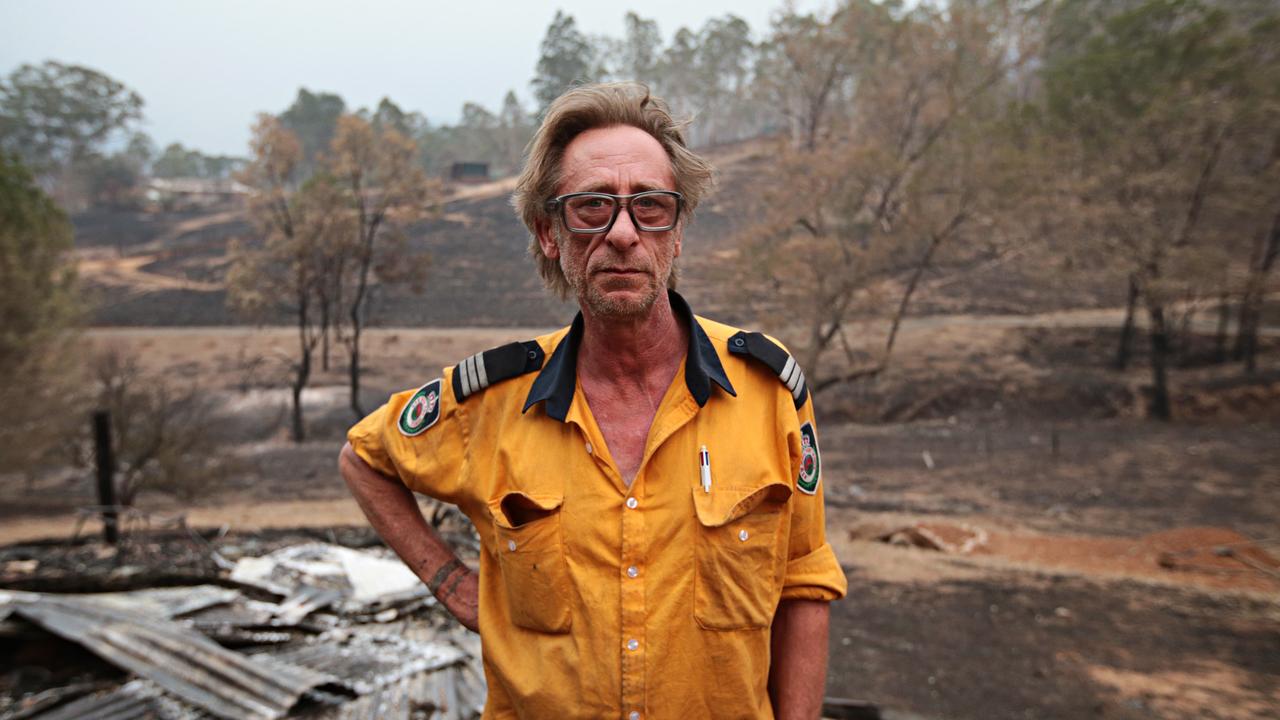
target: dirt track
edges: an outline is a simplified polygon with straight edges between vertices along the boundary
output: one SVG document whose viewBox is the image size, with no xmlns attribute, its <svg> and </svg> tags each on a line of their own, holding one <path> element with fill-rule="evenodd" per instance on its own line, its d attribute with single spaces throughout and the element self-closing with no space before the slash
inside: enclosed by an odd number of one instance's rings
<svg viewBox="0 0 1280 720">
<path fill-rule="evenodd" d="M 362 524 L 366 521 L 353 499 L 342 499 L 269 502 L 245 502 L 207 507 L 195 507 L 182 512 L 188 526 L 194 528 L 220 528 L 224 525 L 241 532 L 280 528 L 345 526 Z M 43 517 L 10 518 L 0 525 L 0 546 L 45 538 L 71 537 L 80 517 L 71 513 Z M 158 510 L 150 522 L 158 529 L 171 524 L 175 511 Z M 100 521 L 92 516 L 84 524 L 82 535 L 99 533 L 101 526 Z"/>
</svg>

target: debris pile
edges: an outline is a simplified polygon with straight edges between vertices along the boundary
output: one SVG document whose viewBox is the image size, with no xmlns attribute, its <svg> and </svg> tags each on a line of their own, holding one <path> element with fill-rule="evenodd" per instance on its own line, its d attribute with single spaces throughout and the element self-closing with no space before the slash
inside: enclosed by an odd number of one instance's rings
<svg viewBox="0 0 1280 720">
<path fill-rule="evenodd" d="M 8 657 L 0 670 L 0 717 L 49 719 L 95 717 L 130 718 L 474 718 L 480 715 L 486 692 L 479 657 L 479 639 L 446 618 L 417 578 L 392 556 L 319 542 L 284 547 L 262 556 L 241 558 L 214 584 L 108 593 L 55 593 L 0 590 L 0 654 Z"/>
<path fill-rule="evenodd" d="M 873 536 L 875 540 L 892 545 L 944 552 L 950 554 L 969 554 L 986 545 L 989 539 L 988 533 L 983 529 L 962 524 L 957 526 L 917 522 L 910 525 L 896 527 Z"/>
</svg>

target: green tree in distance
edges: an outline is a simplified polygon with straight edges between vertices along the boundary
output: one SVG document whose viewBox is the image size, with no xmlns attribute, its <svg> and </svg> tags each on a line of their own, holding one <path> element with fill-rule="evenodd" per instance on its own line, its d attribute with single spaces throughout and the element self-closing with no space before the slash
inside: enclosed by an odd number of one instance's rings
<svg viewBox="0 0 1280 720">
<path fill-rule="evenodd" d="M 0 425 L 0 466 L 9 472 L 29 469 L 48 451 L 66 422 L 80 422 L 83 418 L 64 410 L 74 379 L 74 353 L 69 352 L 73 329 L 78 316 L 74 274 L 65 257 L 72 246 L 72 228 L 64 214 L 36 184 L 27 169 L 14 158 L 0 152 L 0 289 L 0 406 L 5 407 L 5 420 Z"/>
<path fill-rule="evenodd" d="M 658 71 L 662 48 L 662 39 L 656 20 L 642 18 L 634 12 L 629 11 L 624 18 L 624 36 L 619 48 L 619 57 L 614 63 L 617 78 L 637 81 L 652 85 L 658 81 Z"/>
<path fill-rule="evenodd" d="M 383 97 L 369 118 L 375 129 L 380 131 L 386 128 L 392 129 L 407 137 L 414 137 L 425 127 L 425 119 L 418 112 L 406 112 L 388 97 Z"/>
<path fill-rule="evenodd" d="M 505 174 L 514 174 L 520 166 L 523 150 L 531 136 L 534 128 L 532 119 L 512 89 L 505 95 L 502 107 L 498 116 L 500 157 L 498 171 Z"/>
<path fill-rule="evenodd" d="M 152 176 L 166 178 L 188 177 L 217 179 L 227 177 L 243 163 L 243 159 L 227 156 L 216 156 L 206 155 L 197 150 L 187 148 L 179 143 L 170 143 L 152 163 Z"/>
<path fill-rule="evenodd" d="M 305 177 L 316 167 L 318 154 L 329 148 L 336 129 L 338 119 L 346 110 L 345 103 L 340 96 L 330 93 L 313 93 L 301 87 L 292 105 L 279 115 L 283 127 L 293 132 L 301 144 L 300 170 Z"/>
<path fill-rule="evenodd" d="M 138 94 L 107 75 L 86 67 L 49 61 L 39 65 L 22 64 L 0 83 L 0 149 L 15 153 L 34 171 L 41 174 L 53 172 L 62 165 L 83 159 L 104 145 L 119 131 L 125 130 L 142 117 L 143 100 Z"/>
<path fill-rule="evenodd" d="M 586 36 L 579 30 L 573 17 L 558 9 L 542 41 L 535 76 L 532 81 L 533 92 L 541 114 L 552 101 L 574 84 L 592 81 L 598 64 L 594 47 Z"/>
</svg>

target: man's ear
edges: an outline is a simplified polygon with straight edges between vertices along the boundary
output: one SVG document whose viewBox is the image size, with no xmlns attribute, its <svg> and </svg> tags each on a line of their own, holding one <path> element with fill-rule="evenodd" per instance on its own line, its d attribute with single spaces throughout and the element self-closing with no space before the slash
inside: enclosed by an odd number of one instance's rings
<svg viewBox="0 0 1280 720">
<path fill-rule="evenodd" d="M 673 257 L 679 257 L 681 253 L 683 236 L 683 223 L 677 225 L 674 231 L 674 248 Z"/>
<path fill-rule="evenodd" d="M 545 219 L 540 219 L 535 222 L 535 233 L 540 247 L 544 255 L 548 258 L 554 260 L 559 258 L 559 247 L 555 240 L 554 234 L 551 222 Z"/>
</svg>

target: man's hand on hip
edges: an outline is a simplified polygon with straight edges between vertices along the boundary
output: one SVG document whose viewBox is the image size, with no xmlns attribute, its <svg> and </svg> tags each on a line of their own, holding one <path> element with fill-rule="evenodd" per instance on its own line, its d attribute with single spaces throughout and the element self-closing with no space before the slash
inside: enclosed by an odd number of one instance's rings
<svg viewBox="0 0 1280 720">
<path fill-rule="evenodd" d="M 375 470 L 362 460 L 348 444 L 341 451 L 339 463 L 341 474 L 370 523 L 383 539 L 420 578 L 450 613 L 469 629 L 478 632 L 478 575 L 460 562 L 451 548 L 425 520 L 411 492 L 396 478 L 387 476 Z"/>
<path fill-rule="evenodd" d="M 467 629 L 478 632 L 478 574 L 453 557 L 438 569 L 427 582 L 429 588 L 440 603 Z"/>
</svg>

